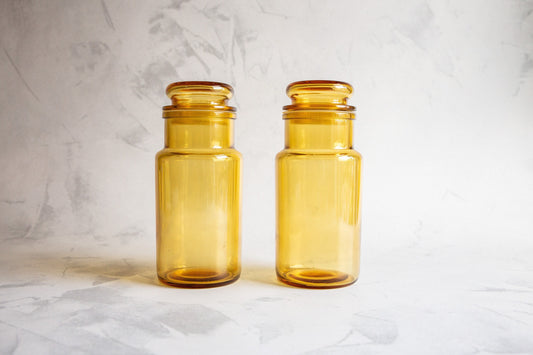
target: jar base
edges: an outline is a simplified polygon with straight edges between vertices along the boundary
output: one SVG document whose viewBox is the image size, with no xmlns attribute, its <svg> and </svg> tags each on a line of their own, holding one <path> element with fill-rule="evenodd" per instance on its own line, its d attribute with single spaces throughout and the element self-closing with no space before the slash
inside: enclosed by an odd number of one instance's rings
<svg viewBox="0 0 533 355">
<path fill-rule="evenodd" d="M 239 273 L 232 273 L 226 270 L 225 271 L 221 271 L 213 269 L 197 268 L 177 268 L 167 272 L 162 276 L 158 274 L 159 280 L 163 283 L 170 286 L 185 288 L 207 288 L 227 285 L 237 281 L 240 275 Z"/>
<path fill-rule="evenodd" d="M 277 276 L 278 280 L 291 286 L 316 289 L 323 289 L 338 288 L 348 286 L 356 282 L 358 280 L 353 276 L 343 272 L 332 270 L 326 270 L 310 268 L 301 268 L 297 269 L 290 269 L 283 273 L 277 272 Z"/>
</svg>

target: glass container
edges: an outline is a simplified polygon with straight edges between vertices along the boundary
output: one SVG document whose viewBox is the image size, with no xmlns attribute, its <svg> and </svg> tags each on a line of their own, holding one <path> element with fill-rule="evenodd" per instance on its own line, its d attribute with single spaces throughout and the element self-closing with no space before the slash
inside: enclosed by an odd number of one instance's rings
<svg viewBox="0 0 533 355">
<path fill-rule="evenodd" d="M 347 83 L 335 81 L 303 81 L 290 84 L 287 88 L 287 94 L 292 100 L 292 104 L 284 107 L 283 117 L 285 124 L 285 149 L 276 156 L 277 202 L 277 221 L 276 272 L 279 280 L 289 285 L 308 288 L 335 288 L 349 285 L 355 282 L 359 276 L 360 254 L 360 189 L 361 155 L 353 149 L 353 135 L 352 131 L 355 107 L 346 104 L 353 91 L 352 86 Z"/>
<path fill-rule="evenodd" d="M 236 109 L 226 104 L 234 92 L 230 85 L 214 82 L 179 82 L 168 85 L 166 94 L 172 101 L 171 105 L 163 107 L 163 117 L 165 121 L 165 146 L 156 156 L 156 216 L 157 248 L 157 276 L 163 283 L 174 286 L 192 288 L 221 286 L 236 281 L 240 274 L 240 239 L 241 155 L 234 147 L 233 129 Z"/>
</svg>

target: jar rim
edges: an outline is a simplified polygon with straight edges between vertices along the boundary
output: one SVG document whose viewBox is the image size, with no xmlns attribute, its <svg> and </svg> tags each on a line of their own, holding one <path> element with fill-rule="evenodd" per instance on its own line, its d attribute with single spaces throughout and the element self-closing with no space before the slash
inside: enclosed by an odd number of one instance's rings
<svg viewBox="0 0 533 355">
<path fill-rule="evenodd" d="M 347 82 L 334 80 L 303 80 L 301 81 L 296 81 L 289 84 L 286 89 L 286 93 L 290 96 L 291 91 L 298 87 L 304 87 L 308 86 L 317 88 L 322 87 L 330 89 L 335 89 L 339 90 L 346 91 L 349 96 L 353 93 L 353 86 Z"/>
<path fill-rule="evenodd" d="M 207 88 L 211 87 L 210 91 L 215 92 L 220 91 L 218 92 L 228 91 L 229 95 L 228 100 L 233 95 L 234 91 L 232 86 L 228 84 L 220 82 L 212 81 L 178 81 L 180 82 L 175 82 L 168 85 L 166 89 L 166 94 L 171 98 L 170 94 L 178 88 L 185 89 L 190 89 L 198 91 L 198 89 Z"/>
<path fill-rule="evenodd" d="M 231 85 L 225 83 L 212 81 L 182 81 L 172 83 L 167 86 L 166 91 L 167 96 L 171 99 L 172 104 L 163 107 L 164 117 L 180 116 L 180 112 L 206 111 L 215 112 L 232 112 L 226 116 L 235 117 L 236 108 L 228 105 L 228 101 L 233 95 L 233 89 Z"/>
<path fill-rule="evenodd" d="M 346 82 L 331 80 L 306 80 L 294 82 L 288 85 L 286 91 L 287 95 L 291 98 L 291 104 L 282 107 L 285 113 L 300 111 L 330 111 L 351 112 L 355 111 L 355 107 L 348 104 L 347 101 L 351 96 L 353 92 L 353 86 Z"/>
</svg>

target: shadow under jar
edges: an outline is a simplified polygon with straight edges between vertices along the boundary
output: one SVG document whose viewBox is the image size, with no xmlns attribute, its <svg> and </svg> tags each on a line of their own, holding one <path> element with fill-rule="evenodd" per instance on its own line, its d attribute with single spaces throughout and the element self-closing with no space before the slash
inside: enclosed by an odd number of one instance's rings
<svg viewBox="0 0 533 355">
<path fill-rule="evenodd" d="M 240 273 L 240 217 L 241 185 L 241 154 L 233 148 L 233 127 L 235 116 L 235 108 L 226 105 L 232 94 L 232 87 L 226 84 L 213 82 L 178 82 L 168 86 L 166 91 L 173 104 L 162 108 L 165 121 L 165 148 L 156 154 L 156 213 L 157 235 L 157 272 L 159 280 L 169 285 L 188 288 L 214 287 L 228 284 L 238 280 Z"/>
<path fill-rule="evenodd" d="M 292 104 L 284 107 L 285 133 L 285 149 L 276 156 L 277 198 L 277 249 L 276 272 L 279 280 L 289 285 L 308 288 L 333 288 L 346 286 L 355 282 L 359 275 L 360 251 L 360 189 L 361 155 L 352 148 L 352 130 L 355 108 L 346 104 L 353 90 L 348 83 L 334 81 L 303 81 L 290 84 L 287 88 L 287 94 L 292 100 Z"/>
</svg>

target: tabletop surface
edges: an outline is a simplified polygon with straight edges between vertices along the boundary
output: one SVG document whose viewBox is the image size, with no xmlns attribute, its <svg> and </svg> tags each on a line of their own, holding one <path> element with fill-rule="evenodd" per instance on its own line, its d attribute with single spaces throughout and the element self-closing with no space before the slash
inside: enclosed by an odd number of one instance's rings
<svg viewBox="0 0 533 355">
<path fill-rule="evenodd" d="M 244 261 L 241 279 L 232 285 L 208 289 L 181 289 L 160 285 L 155 275 L 154 254 L 150 244 L 130 249 L 111 245 L 99 247 L 89 242 L 84 246 L 62 239 L 44 242 L 32 240 L 5 242 L 0 253 L 0 353 L 116 353 L 167 354 L 184 353 L 207 354 L 216 352 L 231 354 L 270 353 L 293 354 L 351 353 L 378 354 L 383 353 L 458 354 L 490 353 L 533 354 L 533 263 L 526 251 L 491 248 L 472 250 L 462 247 L 435 247 L 418 245 L 374 255 L 363 255 L 361 279 L 351 287 L 329 290 L 311 290 L 288 287 L 276 281 L 272 262 Z"/>
</svg>

